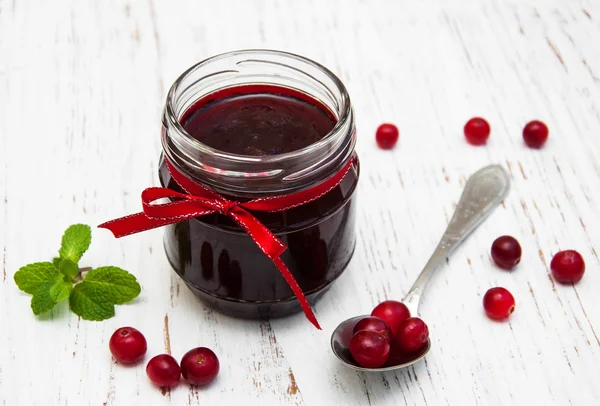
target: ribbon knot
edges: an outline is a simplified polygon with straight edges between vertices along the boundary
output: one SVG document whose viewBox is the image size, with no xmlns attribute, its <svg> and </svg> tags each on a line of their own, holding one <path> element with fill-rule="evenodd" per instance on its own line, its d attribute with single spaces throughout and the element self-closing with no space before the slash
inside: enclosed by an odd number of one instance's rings
<svg viewBox="0 0 600 406">
<path fill-rule="evenodd" d="M 224 200 L 223 203 L 223 207 L 221 211 L 222 214 L 225 215 L 229 216 L 232 211 L 240 205 L 240 202 L 236 201 Z"/>
<path fill-rule="evenodd" d="M 305 190 L 290 194 L 256 199 L 246 202 L 230 201 L 216 192 L 192 180 L 179 171 L 165 158 L 168 169 L 173 179 L 186 193 L 181 193 L 167 188 L 153 187 L 145 189 L 141 194 L 143 211 L 103 223 L 98 227 L 108 229 L 117 238 L 166 225 L 188 220 L 210 214 L 217 213 L 227 216 L 240 226 L 251 238 L 262 252 L 273 262 L 292 290 L 299 302 L 307 318 L 316 328 L 321 329 L 317 320 L 303 292 L 294 277 L 280 257 L 287 248 L 273 233 L 248 211 L 280 212 L 309 203 L 320 198 L 340 184 L 352 166 L 354 158 L 349 159 L 342 169 L 324 182 Z M 154 203 L 163 198 L 169 198 L 168 203 Z"/>
</svg>

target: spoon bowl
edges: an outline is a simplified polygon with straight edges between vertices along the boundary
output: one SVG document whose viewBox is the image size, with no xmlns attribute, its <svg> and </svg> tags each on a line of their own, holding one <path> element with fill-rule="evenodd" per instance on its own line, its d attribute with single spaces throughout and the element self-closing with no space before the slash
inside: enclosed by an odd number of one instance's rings
<svg viewBox="0 0 600 406">
<path fill-rule="evenodd" d="M 466 184 L 453 216 L 443 236 L 435 250 L 403 301 L 410 311 L 411 316 L 417 316 L 422 295 L 432 275 L 449 256 L 491 213 L 508 194 L 510 183 L 508 175 L 504 169 L 497 165 L 491 165 L 481 169 L 471 176 Z M 390 358 L 386 364 L 379 368 L 364 368 L 356 364 L 349 350 L 349 343 L 353 335 L 353 329 L 357 322 L 366 316 L 357 316 L 342 322 L 334 331 L 331 338 L 331 348 L 338 359 L 345 365 L 358 371 L 375 372 L 390 371 L 409 366 L 424 358 L 431 348 L 430 339 L 421 350 L 413 353 L 402 353 Z"/>
<path fill-rule="evenodd" d="M 349 367 L 359 371 L 376 372 L 381 372 L 394 370 L 400 368 L 406 367 L 415 363 L 422 359 L 430 351 L 431 343 L 429 339 L 427 343 L 420 351 L 406 354 L 389 361 L 383 367 L 377 368 L 366 368 L 358 366 L 354 361 L 349 350 L 349 343 L 353 335 L 353 330 L 357 322 L 369 315 L 363 315 L 350 318 L 341 323 L 335 330 L 331 337 L 331 348 L 338 359 Z"/>
</svg>

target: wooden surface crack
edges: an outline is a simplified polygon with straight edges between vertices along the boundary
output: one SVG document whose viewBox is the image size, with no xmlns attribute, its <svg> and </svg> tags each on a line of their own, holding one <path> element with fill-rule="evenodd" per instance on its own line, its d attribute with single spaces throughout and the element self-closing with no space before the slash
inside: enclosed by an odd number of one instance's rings
<svg viewBox="0 0 600 406">
<path fill-rule="evenodd" d="M 149 8 L 151 24 L 154 42 L 156 53 L 156 68 L 158 83 L 158 89 L 160 97 L 163 97 L 164 93 L 164 85 L 162 77 L 162 71 L 160 65 L 162 61 L 162 52 L 161 48 L 157 17 L 154 1 L 152 0 L 148 0 L 148 4 Z M 152 179 L 156 178 L 153 175 Z"/>
<path fill-rule="evenodd" d="M 533 300 L 536 307 L 537 313 L 539 317 L 540 320 L 544 326 L 545 327 L 546 325 L 543 316 L 542 316 L 540 308 L 534 293 L 533 288 L 532 288 L 530 283 L 528 281 L 528 284 L 529 290 Z"/>
<path fill-rule="evenodd" d="M 577 290 L 574 285 L 573 290 L 574 290 L 581 309 L 595 339 L 598 345 L 600 346 L 600 339 L 596 333 L 593 325 L 587 314 Z"/>
<path fill-rule="evenodd" d="M 558 60 L 565 70 L 567 70 L 564 60 L 557 46 L 548 38 L 546 38 L 547 42 L 547 43 L 555 55 Z"/>
<path fill-rule="evenodd" d="M 289 375 L 290 383 L 287 390 L 288 395 L 296 395 L 299 391 L 299 389 L 297 385 L 296 380 L 291 368 L 289 370 Z"/>
<path fill-rule="evenodd" d="M 7 274 L 6 271 L 6 246 L 3 247 L 2 266 L 2 278 L 3 282 L 6 281 Z"/>
<path fill-rule="evenodd" d="M 164 319 L 164 326 L 163 330 L 164 338 L 164 347 L 167 354 L 171 355 L 171 345 L 170 341 L 169 324 L 169 319 L 168 314 L 165 314 Z"/>
<path fill-rule="evenodd" d="M 117 362 L 113 357 L 110 362 L 110 366 L 108 380 L 108 391 L 106 396 L 106 400 L 104 401 L 103 406 L 111 406 L 115 400 L 115 373 L 114 369 Z"/>
<path fill-rule="evenodd" d="M 366 397 L 366 402 L 367 400 L 368 405 L 372 405 L 371 400 L 371 396 L 369 392 L 369 388 L 367 382 L 367 381 L 363 374 L 362 382 L 363 382 L 364 393 Z"/>
</svg>

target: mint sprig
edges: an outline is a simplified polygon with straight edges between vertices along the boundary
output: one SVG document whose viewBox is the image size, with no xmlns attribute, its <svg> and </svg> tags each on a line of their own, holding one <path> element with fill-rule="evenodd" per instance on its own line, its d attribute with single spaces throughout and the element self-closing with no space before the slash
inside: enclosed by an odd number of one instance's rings
<svg viewBox="0 0 600 406">
<path fill-rule="evenodd" d="M 112 266 L 99 267 L 95 269 L 79 267 L 79 261 L 91 244 L 91 229 L 88 225 L 76 224 L 69 227 L 64 233 L 59 251 L 59 257 L 54 258 L 52 262 L 39 262 L 26 265 L 20 268 L 14 275 L 15 282 L 21 290 L 32 295 L 31 307 L 34 314 L 39 315 L 50 310 L 57 304 L 68 299 L 72 311 L 84 319 L 99 321 L 112 317 L 115 313 L 114 305 L 128 302 L 139 295 L 141 288 L 135 277 L 123 269 Z"/>
</svg>

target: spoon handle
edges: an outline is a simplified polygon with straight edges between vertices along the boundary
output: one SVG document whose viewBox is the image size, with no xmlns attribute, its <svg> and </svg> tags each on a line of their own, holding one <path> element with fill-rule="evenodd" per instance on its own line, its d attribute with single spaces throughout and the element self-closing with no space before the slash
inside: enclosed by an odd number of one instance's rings
<svg viewBox="0 0 600 406">
<path fill-rule="evenodd" d="M 472 175 L 467 182 L 453 216 L 437 247 L 403 301 L 409 308 L 412 314 L 416 315 L 423 291 L 434 273 L 443 262 L 465 239 L 472 231 L 486 219 L 493 210 L 508 194 L 510 182 L 506 172 L 500 165 L 491 165 L 481 169 Z"/>
</svg>

